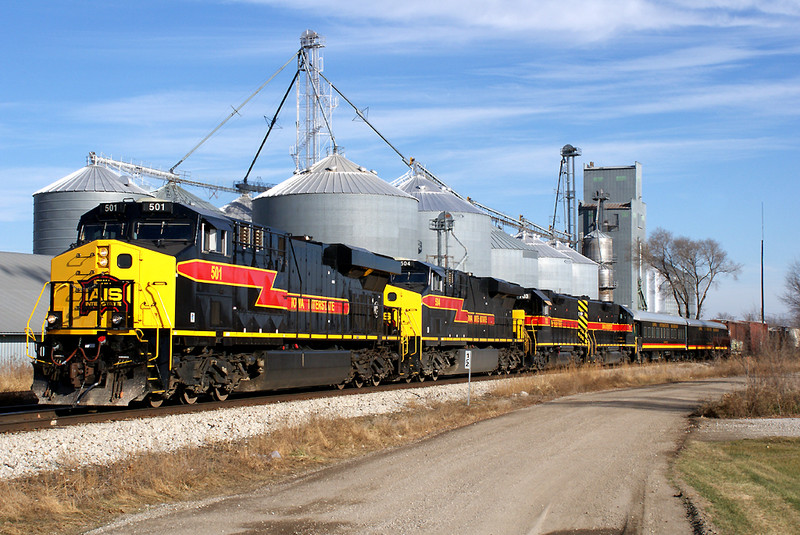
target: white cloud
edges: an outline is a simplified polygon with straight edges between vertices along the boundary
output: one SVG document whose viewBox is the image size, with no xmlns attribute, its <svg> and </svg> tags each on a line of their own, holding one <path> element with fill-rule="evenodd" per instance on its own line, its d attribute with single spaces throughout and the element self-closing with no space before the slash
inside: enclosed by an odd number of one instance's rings
<svg viewBox="0 0 800 535">
<path fill-rule="evenodd" d="M 440 40 L 445 47 L 449 39 L 471 38 L 458 32 L 467 29 L 472 39 L 483 39 L 489 34 L 499 39 L 498 32 L 507 32 L 509 40 L 523 37 L 524 41 L 551 40 L 593 42 L 607 39 L 613 35 L 688 27 L 720 27 L 741 26 L 764 27 L 789 26 L 800 13 L 795 3 L 743 1 L 737 3 L 709 1 L 698 4 L 681 1 L 661 2 L 642 0 L 541 0 L 534 2 L 527 0 L 485 0 L 481 1 L 441 0 L 436 2 L 412 0 L 402 2 L 355 0 L 333 5 L 317 0 L 244 0 L 253 3 L 324 14 L 330 18 L 349 21 L 350 29 L 361 26 L 356 21 L 368 20 L 367 28 L 379 21 L 390 27 L 395 24 L 409 26 L 407 35 L 413 35 L 415 40 L 427 34 L 427 41 Z M 402 34 L 394 34 L 393 39 L 402 40 Z M 441 32 L 422 31 L 437 27 Z M 776 18 L 774 14 L 782 14 L 783 18 Z M 377 28 L 376 38 L 382 30 Z"/>
</svg>

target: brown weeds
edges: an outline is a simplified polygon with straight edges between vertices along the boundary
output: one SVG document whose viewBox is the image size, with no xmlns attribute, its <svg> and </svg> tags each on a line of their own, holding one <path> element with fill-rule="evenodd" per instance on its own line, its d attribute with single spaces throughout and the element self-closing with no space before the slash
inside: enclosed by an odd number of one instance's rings
<svg viewBox="0 0 800 535">
<path fill-rule="evenodd" d="M 744 389 L 723 395 L 721 399 L 705 402 L 695 414 L 702 416 L 720 418 L 779 417 L 800 416 L 800 356 L 795 350 L 783 348 L 768 350 L 746 360 L 744 372 L 746 383 Z"/>
<path fill-rule="evenodd" d="M 512 379 L 504 382 L 494 391 L 495 395 L 503 397 L 518 395 L 522 393 L 545 399 L 585 392 L 694 380 L 715 376 L 725 376 L 738 375 L 744 372 L 745 364 L 739 359 L 727 359 L 703 363 L 660 363 L 645 365 L 624 364 L 612 368 L 597 366 L 573 367 L 563 370 Z"/>
<path fill-rule="evenodd" d="M 30 390 L 33 379 L 33 369 L 29 362 L 13 362 L 5 365 L 0 368 L 0 392 L 20 392 Z"/>
</svg>

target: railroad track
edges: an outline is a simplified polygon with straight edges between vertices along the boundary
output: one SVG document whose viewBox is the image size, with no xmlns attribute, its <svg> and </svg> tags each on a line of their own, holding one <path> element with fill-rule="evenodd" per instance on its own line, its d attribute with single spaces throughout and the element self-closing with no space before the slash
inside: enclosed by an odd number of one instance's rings
<svg viewBox="0 0 800 535">
<path fill-rule="evenodd" d="M 193 413 L 224 408 L 232 408 L 262 405 L 285 402 L 353 395 L 365 393 L 428 387 L 433 385 L 467 383 L 467 377 L 441 379 L 437 382 L 392 383 L 362 388 L 305 390 L 256 395 L 233 395 L 226 401 L 206 401 L 191 405 L 165 405 L 159 408 L 146 407 L 100 408 L 42 407 L 35 405 L 0 406 L 0 433 L 20 432 L 90 423 L 118 421 L 130 419 Z M 471 378 L 474 382 L 496 379 L 496 376 L 482 376 Z"/>
</svg>

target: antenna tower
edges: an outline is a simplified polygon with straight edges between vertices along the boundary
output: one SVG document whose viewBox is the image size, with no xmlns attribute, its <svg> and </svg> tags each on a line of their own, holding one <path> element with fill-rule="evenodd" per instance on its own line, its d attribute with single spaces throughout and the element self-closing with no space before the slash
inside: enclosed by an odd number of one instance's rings
<svg viewBox="0 0 800 535">
<path fill-rule="evenodd" d="M 337 104 L 329 84 L 320 81 L 320 74 L 323 70 L 323 59 L 320 51 L 324 46 L 324 39 L 312 30 L 306 30 L 300 37 L 301 48 L 298 58 L 298 71 L 300 75 L 296 88 L 297 96 L 297 131 L 296 144 L 292 152 L 297 171 L 308 168 L 321 159 L 322 148 L 336 152 L 336 146 L 331 130 L 332 112 Z"/>
</svg>

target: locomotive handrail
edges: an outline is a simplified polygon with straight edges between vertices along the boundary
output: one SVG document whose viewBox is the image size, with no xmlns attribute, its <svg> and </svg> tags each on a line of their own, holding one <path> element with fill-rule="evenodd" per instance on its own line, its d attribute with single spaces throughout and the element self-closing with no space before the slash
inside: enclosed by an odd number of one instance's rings
<svg viewBox="0 0 800 535">
<path fill-rule="evenodd" d="M 155 293 L 160 303 L 167 320 L 167 328 L 173 328 L 172 322 L 168 312 L 163 302 L 163 298 L 161 297 L 160 293 L 157 288 L 154 288 Z M 148 283 L 145 288 L 152 296 L 151 286 L 155 286 L 155 283 Z M 160 316 L 161 314 L 161 310 L 160 312 L 157 305 L 156 310 Z M 164 327 L 162 319 L 162 328 Z M 153 299 L 153 300 L 155 304 L 155 299 Z"/>
<path fill-rule="evenodd" d="M 47 281 L 42 288 L 27 322 L 25 329 L 25 351 L 28 358 L 32 360 L 36 360 L 36 356 L 31 356 L 29 352 L 29 346 L 31 339 L 35 344 L 36 340 L 35 332 L 31 329 L 30 324 L 37 309 L 42 296 L 45 290 L 52 282 Z M 44 332 L 47 319 L 45 318 L 42 323 L 42 343 L 44 340 Z"/>
</svg>

